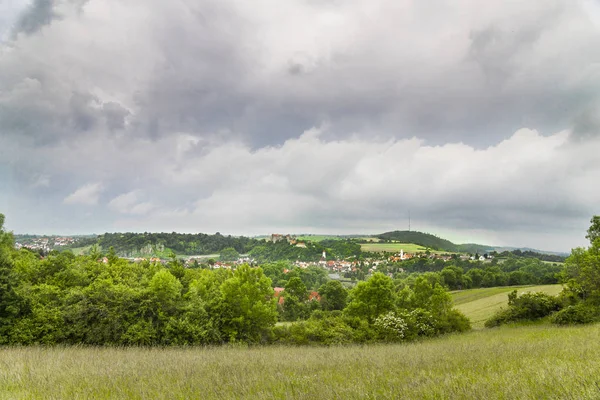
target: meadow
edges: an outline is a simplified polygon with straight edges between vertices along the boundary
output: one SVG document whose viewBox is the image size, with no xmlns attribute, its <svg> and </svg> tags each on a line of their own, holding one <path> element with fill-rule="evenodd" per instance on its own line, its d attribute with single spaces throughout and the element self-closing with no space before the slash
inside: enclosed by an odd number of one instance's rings
<svg viewBox="0 0 600 400">
<path fill-rule="evenodd" d="M 567 328 L 544 325 L 535 325 L 481 330 L 408 344 L 335 347 L 181 348 L 129 348 L 29 347 L 4 348 L 0 350 L 0 399 L 64 399 L 68 398 L 97 399 L 182 399 L 192 398 L 215 399 L 316 399 L 387 399 L 410 398 L 437 399 L 470 398 L 536 399 L 551 398 L 596 399 L 600 397 L 600 325 Z"/>
<path fill-rule="evenodd" d="M 485 288 L 455 291 L 451 292 L 455 307 L 462 312 L 471 320 L 473 328 L 477 329 L 483 328 L 485 321 L 501 309 L 508 306 L 508 294 L 516 289 L 519 295 L 528 292 L 544 292 L 553 295 L 557 295 L 562 289 L 562 285 L 555 285 L 523 286 L 516 286 Z"/>
<path fill-rule="evenodd" d="M 410 243 L 365 243 L 361 245 L 361 250 L 367 252 L 400 252 L 401 249 L 406 253 L 411 253 L 426 252 L 427 248 L 416 244 Z M 445 253 L 432 250 L 429 250 L 433 253 Z"/>
</svg>

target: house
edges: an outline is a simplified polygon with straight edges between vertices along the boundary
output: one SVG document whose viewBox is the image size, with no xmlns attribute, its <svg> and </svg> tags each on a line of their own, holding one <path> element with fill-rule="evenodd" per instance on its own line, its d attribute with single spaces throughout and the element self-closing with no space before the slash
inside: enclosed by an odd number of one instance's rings
<svg viewBox="0 0 600 400">
<path fill-rule="evenodd" d="M 308 300 L 310 301 L 317 300 L 315 301 L 320 301 L 321 299 L 321 297 L 318 292 L 314 291 L 311 291 L 308 297 Z"/>
</svg>

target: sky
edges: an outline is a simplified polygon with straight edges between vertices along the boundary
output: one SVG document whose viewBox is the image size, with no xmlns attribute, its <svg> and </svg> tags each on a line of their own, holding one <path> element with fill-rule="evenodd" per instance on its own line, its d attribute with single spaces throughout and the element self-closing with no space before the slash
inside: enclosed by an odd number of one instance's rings
<svg viewBox="0 0 600 400">
<path fill-rule="evenodd" d="M 600 0 L 430 0 L 290 0 L 283 2 L 275 0 L 1 0 L 0 5 L 0 211 L 6 215 L 6 227 L 16 233 L 79 234 L 124 231 L 196 232 L 252 235 L 276 233 L 374 233 L 407 228 L 410 212 L 412 229 L 433 233 L 451 240 L 562 251 L 586 244 L 585 234 L 592 216 L 600 213 Z"/>
</svg>

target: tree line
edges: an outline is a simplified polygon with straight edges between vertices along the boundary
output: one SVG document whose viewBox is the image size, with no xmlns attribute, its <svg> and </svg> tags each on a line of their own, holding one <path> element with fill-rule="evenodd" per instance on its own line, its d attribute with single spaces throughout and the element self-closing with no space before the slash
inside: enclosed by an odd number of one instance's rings
<svg viewBox="0 0 600 400">
<path fill-rule="evenodd" d="M 234 270 L 186 268 L 175 256 L 166 264 L 145 261 L 134 263 L 119 257 L 114 249 L 105 254 L 74 255 L 70 252 L 51 252 L 46 258 L 26 249 L 15 250 L 13 235 L 3 229 L 4 216 L 0 216 L 0 344 L 163 345 L 201 345 L 231 343 L 283 343 L 306 344 L 359 343 L 381 341 L 400 341 L 469 329 L 469 320 L 452 307 L 451 297 L 441 285 L 431 283 L 424 278 L 398 287 L 389 276 L 379 273 L 349 290 L 317 273 L 295 271 L 287 278 L 282 302 L 276 295 L 269 275 L 279 266 L 262 268 L 243 265 Z M 277 325 L 278 320 L 297 320 L 292 325 Z M 316 287 L 320 296 L 310 296 Z"/>
<path fill-rule="evenodd" d="M 559 295 L 553 296 L 543 293 L 525 293 L 520 296 L 514 291 L 508 295 L 509 307 L 498 312 L 485 323 L 486 327 L 493 327 L 504 324 L 524 321 L 541 320 L 546 319 L 553 323 L 561 325 L 600 322 L 600 216 L 593 216 L 586 237 L 590 242 L 590 247 L 573 249 L 571 255 L 565 260 L 565 267 L 560 274 L 560 280 L 565 286 Z"/>
</svg>

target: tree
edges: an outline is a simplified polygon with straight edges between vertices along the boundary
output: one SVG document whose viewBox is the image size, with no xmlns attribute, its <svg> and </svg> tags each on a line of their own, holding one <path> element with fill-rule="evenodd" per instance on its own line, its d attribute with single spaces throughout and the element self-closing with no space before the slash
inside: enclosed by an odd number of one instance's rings
<svg viewBox="0 0 600 400">
<path fill-rule="evenodd" d="M 291 277 L 285 286 L 285 291 L 284 293 L 286 298 L 289 297 L 293 297 L 297 298 L 301 302 L 305 301 L 308 298 L 306 285 L 303 282 L 299 277 Z"/>
<path fill-rule="evenodd" d="M 356 316 L 367 319 L 371 323 L 380 315 L 395 310 L 395 303 L 396 297 L 394 288 L 394 284 L 391 278 L 377 271 L 369 280 L 360 283 L 350 292 L 350 301 L 344 312 L 351 316 Z"/>
<path fill-rule="evenodd" d="M 591 220 L 590 219 L 590 224 L 591 224 L 587 232 L 586 238 L 590 241 L 592 245 L 596 239 L 600 237 L 600 216 L 593 216 Z"/>
<path fill-rule="evenodd" d="M 347 302 L 348 292 L 340 282 L 336 280 L 330 280 L 319 288 L 319 294 L 321 297 L 321 304 L 324 310 L 343 310 Z"/>
<path fill-rule="evenodd" d="M 14 242 L 12 234 L 4 231 L 4 222 L 5 218 L 3 214 L 0 214 L 0 344 L 6 343 L 8 340 L 7 336 L 8 332 L 18 317 L 24 314 L 26 306 L 23 298 L 14 291 L 15 287 L 18 283 L 13 270 L 13 260 L 12 255 Z"/>
<path fill-rule="evenodd" d="M 277 319 L 276 303 L 270 279 L 265 276 L 260 268 L 252 268 L 247 265 L 242 265 L 234 272 L 232 277 L 223 282 L 220 288 L 223 306 L 223 332 L 230 341 L 243 341 L 257 343 L 264 341 L 270 328 L 274 325 Z"/>
<path fill-rule="evenodd" d="M 219 259 L 222 261 L 235 261 L 239 258 L 239 254 L 234 248 L 230 247 L 229 247 L 222 250 L 221 250 Z"/>
</svg>

